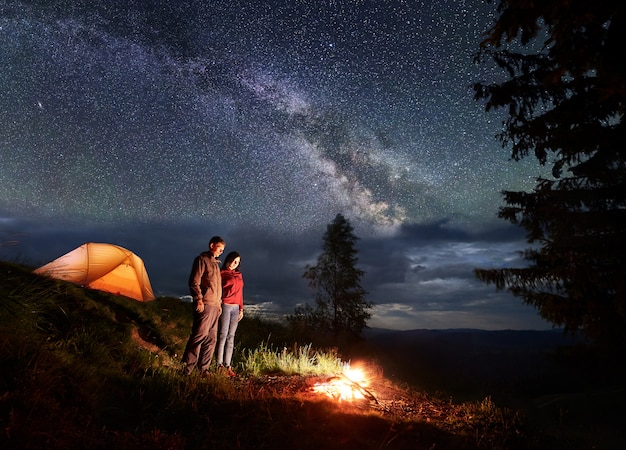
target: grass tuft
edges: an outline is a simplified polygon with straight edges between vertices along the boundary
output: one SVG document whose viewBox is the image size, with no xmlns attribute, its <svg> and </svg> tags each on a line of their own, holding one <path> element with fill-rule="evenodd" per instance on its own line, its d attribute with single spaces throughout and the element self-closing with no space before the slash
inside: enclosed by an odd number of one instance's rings
<svg viewBox="0 0 626 450">
<path fill-rule="evenodd" d="M 278 349 L 274 348 L 266 342 L 261 342 L 258 347 L 251 349 L 245 349 L 244 356 L 241 366 L 245 373 L 254 376 L 270 374 L 298 375 L 329 375 L 342 373 L 346 365 L 335 352 L 328 353 L 313 349 L 311 344 L 299 346 L 295 343 L 291 349 L 284 348 Z"/>
</svg>

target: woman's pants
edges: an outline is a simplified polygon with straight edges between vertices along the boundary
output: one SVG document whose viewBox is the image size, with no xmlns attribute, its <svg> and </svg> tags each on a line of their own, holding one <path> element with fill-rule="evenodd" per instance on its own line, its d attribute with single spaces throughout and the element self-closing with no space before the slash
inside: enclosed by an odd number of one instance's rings
<svg viewBox="0 0 626 450">
<path fill-rule="evenodd" d="M 239 320 L 239 305 L 235 304 L 222 304 L 222 313 L 219 324 L 219 338 L 217 352 L 217 362 L 226 366 L 230 366 L 232 358 L 234 346 L 234 339 Z"/>
</svg>

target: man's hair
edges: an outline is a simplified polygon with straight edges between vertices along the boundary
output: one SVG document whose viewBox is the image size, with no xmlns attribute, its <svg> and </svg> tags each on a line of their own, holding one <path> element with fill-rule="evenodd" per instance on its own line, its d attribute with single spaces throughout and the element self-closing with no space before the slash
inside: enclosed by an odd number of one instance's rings
<svg viewBox="0 0 626 450">
<path fill-rule="evenodd" d="M 214 236 L 210 239 L 209 243 L 209 247 L 213 244 L 218 244 L 220 243 L 225 245 L 225 241 L 222 237 L 218 236 Z"/>
</svg>

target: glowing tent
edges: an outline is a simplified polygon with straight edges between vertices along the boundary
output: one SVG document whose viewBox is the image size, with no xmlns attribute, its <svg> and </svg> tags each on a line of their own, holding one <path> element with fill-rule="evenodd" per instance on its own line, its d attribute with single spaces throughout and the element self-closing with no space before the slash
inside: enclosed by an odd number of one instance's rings
<svg viewBox="0 0 626 450">
<path fill-rule="evenodd" d="M 86 243 L 77 248 L 34 271 L 35 273 L 71 282 L 86 287 L 132 298 L 143 302 L 155 299 L 145 266 L 142 259 L 129 250 L 112 244 L 102 243 Z"/>
</svg>

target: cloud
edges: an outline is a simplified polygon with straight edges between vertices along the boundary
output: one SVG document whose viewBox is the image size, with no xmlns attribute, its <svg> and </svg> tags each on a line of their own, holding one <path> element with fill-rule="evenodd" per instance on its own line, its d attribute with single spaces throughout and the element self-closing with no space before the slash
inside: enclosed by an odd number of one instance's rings
<svg viewBox="0 0 626 450">
<path fill-rule="evenodd" d="M 370 326 L 401 329 L 475 327 L 489 329 L 550 327 L 535 316 L 536 312 L 505 292 L 499 292 L 475 279 L 472 272 L 477 264 L 492 265 L 515 261 L 520 235 L 506 230 L 484 234 L 482 241 L 469 233 L 444 227 L 440 224 L 412 225 L 394 237 L 369 235 L 357 240 L 358 267 L 365 271 L 363 286 L 368 292 L 367 299 L 375 304 Z M 8 236 L 17 236 L 17 245 L 0 248 L 2 259 L 19 259 L 35 266 L 44 264 L 86 242 L 110 242 L 130 249 L 144 259 L 156 295 L 181 296 L 188 294 L 187 281 L 193 258 L 206 249 L 211 235 L 221 235 L 227 241 L 226 251 L 237 250 L 242 256 L 241 269 L 244 275 L 246 302 L 254 306 L 254 313 L 277 317 L 292 313 L 296 305 L 305 303 L 314 304 L 314 296 L 302 276 L 307 264 L 314 264 L 321 250 L 322 238 L 325 229 L 298 234 L 288 234 L 278 230 L 273 232 L 255 227 L 230 226 L 218 223 L 152 223 L 116 225 L 52 222 L 43 225 L 38 221 L 3 220 L 11 225 L 4 230 L 5 241 Z"/>
</svg>

